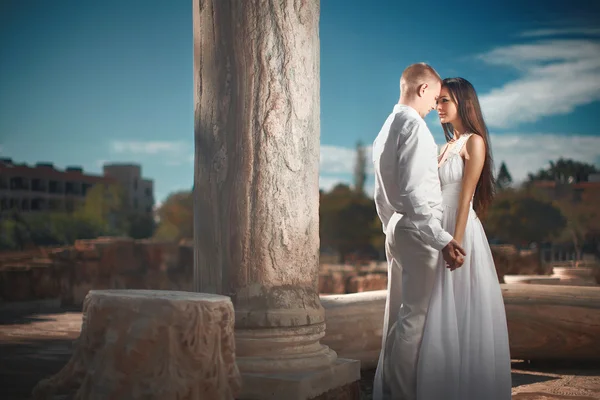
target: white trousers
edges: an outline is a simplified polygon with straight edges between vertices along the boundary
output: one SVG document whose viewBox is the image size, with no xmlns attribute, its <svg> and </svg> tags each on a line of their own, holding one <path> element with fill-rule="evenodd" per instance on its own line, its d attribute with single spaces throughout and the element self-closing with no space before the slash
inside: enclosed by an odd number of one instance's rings
<svg viewBox="0 0 600 400">
<path fill-rule="evenodd" d="M 386 255 L 388 262 L 388 275 L 387 296 L 382 337 L 382 346 L 374 382 L 373 400 L 416 400 L 416 374 L 419 349 L 423 334 L 425 320 L 434 283 L 435 273 L 441 253 L 423 242 L 415 229 L 405 227 L 401 221 L 391 228 L 386 237 Z"/>
</svg>

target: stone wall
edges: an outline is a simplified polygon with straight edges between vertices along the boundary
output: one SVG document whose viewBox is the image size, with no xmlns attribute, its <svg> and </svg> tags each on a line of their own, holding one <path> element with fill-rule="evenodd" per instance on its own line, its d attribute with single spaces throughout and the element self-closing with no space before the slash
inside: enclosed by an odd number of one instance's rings
<svg viewBox="0 0 600 400">
<path fill-rule="evenodd" d="M 387 262 L 373 262 L 367 266 L 360 265 L 354 266 L 350 265 L 322 264 L 319 276 L 319 285 L 320 293 L 327 294 L 342 294 L 355 293 L 387 289 Z M 517 250 L 514 246 L 502 245 L 492 245 L 491 249 L 494 260 L 499 281 L 504 284 L 504 275 L 552 275 L 552 266 L 541 264 L 538 250 Z"/>
<path fill-rule="evenodd" d="M 383 262 L 374 262 L 367 266 L 357 266 L 337 264 L 325 264 L 321 265 L 319 275 L 319 292 L 325 294 L 340 294 L 355 293 L 376 290 L 386 289 L 387 285 L 387 263 Z"/>
<path fill-rule="evenodd" d="M 167 242 L 137 241 L 126 238 L 97 238 L 99 239 L 77 241 L 73 247 L 54 249 L 32 253 L 27 258 L 20 255 L 0 255 L 0 302 L 11 302 L 60 298 L 62 306 L 81 305 L 85 296 L 90 289 L 142 289 L 191 290 L 193 269 L 193 246 Z"/>
<path fill-rule="evenodd" d="M 23 252 L 0 253 L 0 302 L 13 302 L 46 299 L 60 299 L 62 305 L 80 305 L 89 289 L 139 289 L 192 290 L 193 270 L 193 248 L 191 242 L 183 243 L 161 242 L 123 238 L 99 238 L 92 240 L 79 240 L 73 247 L 40 249 Z M 345 294 L 387 289 L 387 262 L 373 262 L 368 265 L 357 266 L 334 264 L 321 264 L 319 276 L 319 292 L 325 294 Z M 541 274 L 548 273 L 539 262 L 538 252 L 518 252 L 514 248 L 503 246 L 491 246 L 499 278 L 502 283 L 504 274 Z"/>
</svg>

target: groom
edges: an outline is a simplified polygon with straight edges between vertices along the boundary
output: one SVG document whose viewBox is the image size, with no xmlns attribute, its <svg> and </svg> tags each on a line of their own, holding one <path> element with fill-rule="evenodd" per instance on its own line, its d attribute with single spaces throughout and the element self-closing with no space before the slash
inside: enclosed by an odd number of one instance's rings
<svg viewBox="0 0 600 400">
<path fill-rule="evenodd" d="M 386 255 L 388 262 L 388 290 L 384 320 L 382 347 L 374 383 L 374 400 L 390 399 L 415 400 L 417 359 L 430 297 L 441 250 L 444 260 L 450 268 L 461 267 L 465 252 L 449 233 L 443 230 L 441 225 L 442 209 L 442 198 L 437 166 L 437 146 L 423 118 L 434 108 L 441 89 L 441 78 L 433 68 L 423 62 L 408 66 L 403 72 L 400 83 L 401 97 L 385 122 L 373 145 L 373 158 L 375 174 L 375 187 L 374 200 L 386 237 Z"/>
</svg>

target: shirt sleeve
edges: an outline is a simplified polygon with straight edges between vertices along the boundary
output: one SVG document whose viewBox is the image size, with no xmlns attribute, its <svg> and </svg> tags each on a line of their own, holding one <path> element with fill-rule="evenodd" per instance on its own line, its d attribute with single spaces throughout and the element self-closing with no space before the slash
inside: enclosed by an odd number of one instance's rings
<svg viewBox="0 0 600 400">
<path fill-rule="evenodd" d="M 423 184 L 430 170 L 437 170 L 436 157 L 432 157 L 432 149 L 435 145 L 432 140 L 427 140 L 431 135 L 425 126 L 417 121 L 412 122 L 401 129 L 395 121 L 391 125 L 388 141 L 384 146 L 380 159 L 381 189 L 395 211 L 404 214 L 417 230 L 425 243 L 438 250 L 442 249 L 452 240 L 452 236 L 442 228 L 441 223 L 435 216 L 427 200 L 427 192 Z"/>
</svg>

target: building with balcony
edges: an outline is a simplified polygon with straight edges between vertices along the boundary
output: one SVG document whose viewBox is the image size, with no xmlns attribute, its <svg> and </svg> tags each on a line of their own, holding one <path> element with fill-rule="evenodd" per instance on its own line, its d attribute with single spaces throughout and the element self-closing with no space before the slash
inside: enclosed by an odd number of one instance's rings
<svg viewBox="0 0 600 400">
<path fill-rule="evenodd" d="M 124 188 L 128 204 L 132 210 L 151 213 L 154 204 L 153 181 L 141 178 L 141 169 L 140 165 L 124 164 L 112 164 L 104 166 L 104 175 L 96 175 L 85 173 L 81 167 L 68 167 L 63 170 L 56 169 L 53 164 L 40 162 L 32 166 L 25 164 L 14 163 L 10 158 L 1 158 L 0 163 L 0 215 L 15 210 L 25 213 L 32 212 L 71 212 L 84 202 L 86 194 L 90 188 L 97 184 L 119 184 Z"/>
</svg>

